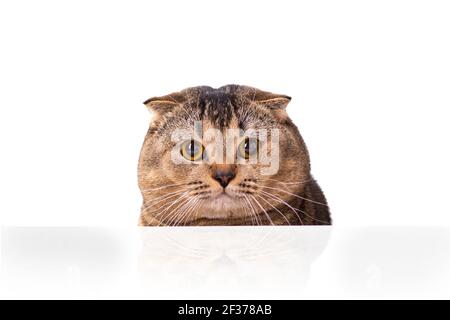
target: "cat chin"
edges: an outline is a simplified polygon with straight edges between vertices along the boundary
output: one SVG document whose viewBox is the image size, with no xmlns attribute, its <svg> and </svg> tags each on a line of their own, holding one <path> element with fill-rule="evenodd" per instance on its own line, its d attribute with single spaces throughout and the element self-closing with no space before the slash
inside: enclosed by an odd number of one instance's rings
<svg viewBox="0 0 450 320">
<path fill-rule="evenodd" d="M 242 200 L 226 193 L 222 193 L 204 200 L 201 209 L 198 213 L 198 217 L 213 219 L 235 218 L 243 216 L 242 209 Z"/>
</svg>

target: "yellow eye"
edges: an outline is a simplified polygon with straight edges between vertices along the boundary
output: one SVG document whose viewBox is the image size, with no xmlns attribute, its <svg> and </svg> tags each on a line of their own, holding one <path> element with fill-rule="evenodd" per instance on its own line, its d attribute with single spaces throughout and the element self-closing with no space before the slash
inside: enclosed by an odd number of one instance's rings
<svg viewBox="0 0 450 320">
<path fill-rule="evenodd" d="M 193 140 L 185 140 L 181 145 L 180 154 L 186 159 L 190 161 L 196 161 L 202 158 L 203 152 L 204 152 L 204 148 L 202 144 L 197 141 Z"/>
<path fill-rule="evenodd" d="M 245 138 L 245 140 L 241 142 L 239 146 L 238 147 L 238 154 L 241 158 L 248 159 L 250 158 L 250 156 L 258 152 L 258 139 L 252 138 Z"/>
</svg>

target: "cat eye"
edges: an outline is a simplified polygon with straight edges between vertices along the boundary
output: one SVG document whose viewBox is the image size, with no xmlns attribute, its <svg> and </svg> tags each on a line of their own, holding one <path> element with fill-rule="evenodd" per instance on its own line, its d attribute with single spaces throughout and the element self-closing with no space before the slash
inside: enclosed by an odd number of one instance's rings
<svg viewBox="0 0 450 320">
<path fill-rule="evenodd" d="M 250 156 L 258 152 L 258 146 L 259 142 L 258 139 L 252 138 L 245 138 L 245 140 L 241 142 L 239 146 L 238 147 L 238 154 L 241 158 L 248 159 L 250 158 Z"/>
<path fill-rule="evenodd" d="M 201 159 L 204 151 L 204 148 L 202 144 L 195 140 L 185 140 L 181 145 L 180 154 L 186 159 L 190 161 L 196 161 Z"/>
</svg>

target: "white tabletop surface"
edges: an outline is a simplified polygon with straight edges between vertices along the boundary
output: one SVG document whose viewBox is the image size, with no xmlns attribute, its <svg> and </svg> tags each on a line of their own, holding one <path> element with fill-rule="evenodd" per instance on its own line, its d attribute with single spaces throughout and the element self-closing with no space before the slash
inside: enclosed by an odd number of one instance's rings
<svg viewBox="0 0 450 320">
<path fill-rule="evenodd" d="M 388 227 L 348 228 L 328 227 L 201 227 L 116 229 L 72 227 L 2 227 L 1 232 L 1 253 L 0 298 L 114 298 L 137 299 L 298 299 L 323 298 L 450 298 L 450 228 Z"/>
</svg>

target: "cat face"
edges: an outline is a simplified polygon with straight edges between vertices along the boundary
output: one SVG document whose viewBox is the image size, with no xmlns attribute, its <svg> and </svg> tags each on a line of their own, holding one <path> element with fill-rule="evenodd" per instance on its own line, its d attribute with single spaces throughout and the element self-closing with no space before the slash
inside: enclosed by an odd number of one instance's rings
<svg viewBox="0 0 450 320">
<path fill-rule="evenodd" d="M 285 109 L 290 100 L 288 96 L 274 94 L 249 87 L 233 85 L 229 85 L 216 89 L 205 87 L 194 87 L 162 97 L 148 99 L 145 103 L 152 112 L 154 116 L 142 148 L 139 165 L 139 184 L 144 200 L 141 218 L 143 224 L 181 225 L 203 220 L 223 220 L 225 225 L 230 220 L 250 220 L 256 225 L 259 217 L 276 208 L 277 204 L 288 201 L 289 194 L 301 191 L 303 184 L 300 182 L 309 180 L 309 160 L 307 150 L 297 129 L 288 116 Z"/>
</svg>

